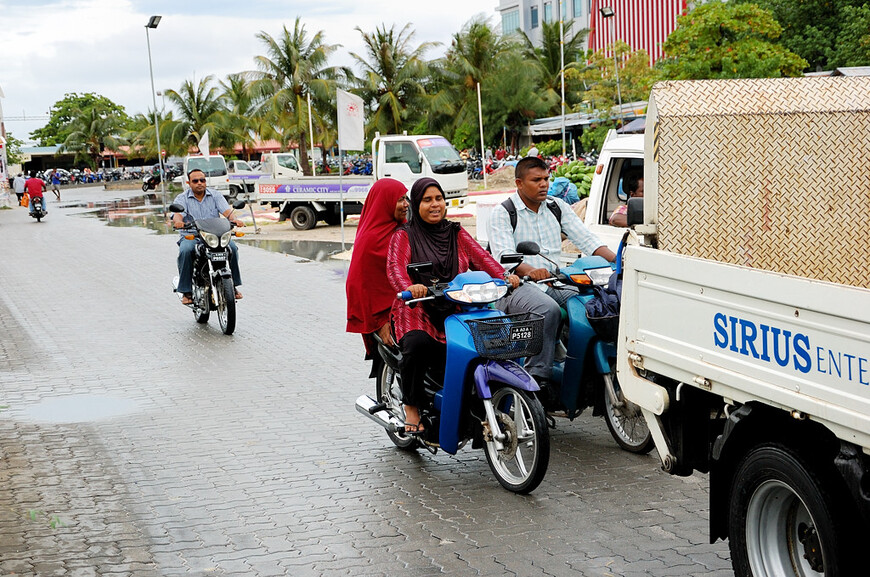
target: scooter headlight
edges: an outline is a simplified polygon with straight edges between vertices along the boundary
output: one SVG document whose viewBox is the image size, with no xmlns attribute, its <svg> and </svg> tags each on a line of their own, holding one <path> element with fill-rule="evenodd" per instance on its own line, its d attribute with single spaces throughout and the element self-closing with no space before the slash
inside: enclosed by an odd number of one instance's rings
<svg viewBox="0 0 870 577">
<path fill-rule="evenodd" d="M 217 248 L 220 244 L 220 239 L 214 234 L 204 231 L 200 231 L 200 235 L 204 242 L 211 248 Z"/>
<path fill-rule="evenodd" d="M 600 267 L 602 268 L 588 269 L 584 271 L 595 286 L 602 286 L 608 283 L 613 271 L 610 267 Z"/>
<path fill-rule="evenodd" d="M 447 297 L 457 302 L 474 303 L 488 303 L 493 302 L 501 298 L 507 293 L 508 289 L 507 285 L 503 284 L 499 285 L 492 281 L 481 284 L 466 284 L 462 289 L 444 292 Z"/>
<path fill-rule="evenodd" d="M 223 247 L 227 247 L 233 235 L 233 231 L 229 231 L 225 233 L 220 237 L 220 246 Z"/>
</svg>

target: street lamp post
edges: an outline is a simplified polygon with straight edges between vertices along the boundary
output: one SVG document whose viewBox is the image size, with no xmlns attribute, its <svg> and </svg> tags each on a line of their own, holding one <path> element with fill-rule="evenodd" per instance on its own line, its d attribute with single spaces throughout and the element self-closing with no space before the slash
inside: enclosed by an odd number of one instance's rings
<svg viewBox="0 0 870 577">
<path fill-rule="evenodd" d="M 612 7 L 608 6 L 600 8 L 601 15 L 605 20 L 610 20 L 610 24 L 612 41 L 615 70 L 619 108 L 619 118 L 622 119 L 622 105 L 620 83 L 618 72 L 618 65 L 615 42 L 616 42 L 615 31 L 615 24 L 613 20 L 615 13 Z"/>
<path fill-rule="evenodd" d="M 162 149 L 160 143 L 159 128 L 158 111 L 156 105 L 156 95 L 154 83 L 153 70 L 151 54 L 149 29 L 156 29 L 162 18 L 160 15 L 152 15 L 145 26 L 146 32 L 146 39 L 148 48 L 149 68 L 152 93 L 152 98 L 154 113 L 154 118 L 158 159 L 159 165 L 161 190 L 164 216 L 166 213 L 166 199 L 165 182 L 166 174 L 164 168 Z"/>
<path fill-rule="evenodd" d="M 559 1 L 560 25 L 559 31 L 560 37 L 560 64 L 561 86 L 561 126 L 562 148 L 562 156 L 566 157 L 566 137 L 565 114 L 565 73 L 564 50 L 564 16 L 562 0 Z"/>
</svg>

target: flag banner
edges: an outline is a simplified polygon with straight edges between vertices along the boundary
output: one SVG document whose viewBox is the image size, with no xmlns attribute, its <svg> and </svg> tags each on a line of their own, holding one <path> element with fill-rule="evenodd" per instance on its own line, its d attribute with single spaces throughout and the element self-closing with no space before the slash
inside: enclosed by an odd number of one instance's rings
<svg viewBox="0 0 870 577">
<path fill-rule="evenodd" d="M 337 88 L 338 145 L 341 150 L 365 150 L 364 118 L 364 108 L 363 101 L 360 97 Z"/>
<path fill-rule="evenodd" d="M 203 156 L 210 156 L 209 147 L 209 139 L 208 130 L 206 130 L 199 142 L 198 145 L 200 152 Z"/>
</svg>

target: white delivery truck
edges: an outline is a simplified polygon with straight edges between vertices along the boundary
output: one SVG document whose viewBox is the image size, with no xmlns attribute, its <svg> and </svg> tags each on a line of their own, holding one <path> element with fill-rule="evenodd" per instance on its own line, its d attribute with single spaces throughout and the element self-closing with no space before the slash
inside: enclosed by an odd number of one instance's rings
<svg viewBox="0 0 870 577">
<path fill-rule="evenodd" d="M 435 135 L 378 135 L 372 141 L 373 176 L 345 175 L 303 176 L 296 157 L 291 153 L 270 153 L 263 156 L 262 174 L 229 176 L 236 194 L 246 194 L 249 200 L 270 204 L 279 208 L 282 220 L 290 219 L 294 227 L 301 230 L 311 229 L 321 219 L 332 225 L 340 223 L 342 199 L 344 204 L 344 215 L 359 213 L 369 189 L 378 178 L 388 177 L 401 181 L 410 189 L 413 182 L 422 177 L 432 177 L 440 183 L 444 191 L 448 207 L 461 207 L 465 205 L 468 189 L 466 166 L 453 146 L 443 137 Z"/>
<path fill-rule="evenodd" d="M 185 156 L 183 160 L 183 174 L 174 178 L 173 182 L 183 187 L 186 187 L 187 177 L 190 170 L 197 169 L 202 170 L 206 176 L 207 186 L 220 192 L 225 196 L 230 196 L 230 184 L 227 164 L 223 156 L 219 155 L 213 155 L 205 156 L 199 154 Z"/>
<path fill-rule="evenodd" d="M 728 539 L 736 576 L 866 576 L 864 556 L 870 520 L 870 240 L 870 77 L 822 78 L 726 80 L 659 83 L 652 89 L 645 133 L 645 196 L 629 202 L 629 220 L 643 236 L 625 250 L 617 371 L 625 396 L 643 409 L 665 471 L 678 476 L 709 471 L 710 540 Z"/>
</svg>

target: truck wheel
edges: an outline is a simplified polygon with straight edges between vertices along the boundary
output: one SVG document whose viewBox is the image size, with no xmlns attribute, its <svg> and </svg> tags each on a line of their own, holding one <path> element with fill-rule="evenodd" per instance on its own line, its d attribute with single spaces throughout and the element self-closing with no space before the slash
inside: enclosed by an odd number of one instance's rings
<svg viewBox="0 0 870 577">
<path fill-rule="evenodd" d="M 227 195 L 227 198 L 229 201 L 231 203 L 237 199 L 239 195 L 240 191 L 237 187 L 233 186 L 229 186 L 229 191 Z"/>
<path fill-rule="evenodd" d="M 735 472 L 731 489 L 729 508 L 729 543 L 735 575 L 739 577 L 804 577 L 809 576 L 842 577 L 859 574 L 855 562 L 859 549 L 850 536 L 850 528 L 854 530 L 855 517 L 846 515 L 847 509 L 840 499 L 845 489 L 839 491 L 835 472 L 820 466 L 813 467 L 798 454 L 780 444 L 767 444 L 756 447 L 745 456 Z"/>
<path fill-rule="evenodd" d="M 293 226 L 299 230 L 308 230 L 312 228 L 316 225 L 317 219 L 315 211 L 310 206 L 298 206 L 293 208 L 290 214 L 290 219 Z"/>
</svg>

